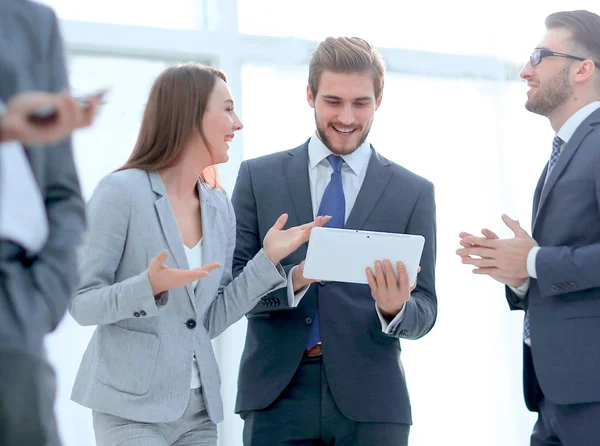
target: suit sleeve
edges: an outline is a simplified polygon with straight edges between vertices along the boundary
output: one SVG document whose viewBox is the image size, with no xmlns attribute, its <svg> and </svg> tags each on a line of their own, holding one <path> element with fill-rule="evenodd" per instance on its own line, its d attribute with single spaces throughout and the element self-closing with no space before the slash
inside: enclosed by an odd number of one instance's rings
<svg viewBox="0 0 600 446">
<path fill-rule="evenodd" d="M 511 310 L 524 310 L 525 300 L 526 294 L 522 297 L 518 296 L 509 286 L 505 286 L 506 298 L 508 302 L 509 306 Z"/>
<path fill-rule="evenodd" d="M 245 160 L 241 165 L 232 196 L 232 202 L 237 222 L 236 234 L 237 238 L 233 258 L 232 277 L 239 276 L 248 263 L 262 248 L 259 231 L 257 209 L 249 165 Z M 278 310 L 289 309 L 287 289 L 281 288 L 262 296 L 250 313 L 257 313 Z M 282 264 L 286 277 L 295 265 L 291 264 Z"/>
<path fill-rule="evenodd" d="M 44 198 L 49 227 L 48 239 L 32 266 L 31 270 L 35 285 L 48 304 L 51 312 L 51 331 L 55 329 L 65 312 L 78 281 L 76 251 L 85 228 L 85 208 L 74 163 L 70 137 L 54 146 L 46 148 L 45 187 L 41 192 Z M 45 13 L 50 29 L 47 45 L 46 63 L 48 76 L 46 90 L 57 92 L 68 88 L 68 84 L 63 45 L 56 18 L 50 9 L 44 7 L 39 10 Z"/>
<path fill-rule="evenodd" d="M 159 311 L 153 295 L 147 269 L 123 281 L 115 282 L 116 275 L 126 244 L 131 208 L 128 196 L 121 184 L 109 175 L 99 183 L 88 205 L 89 229 L 80 253 L 80 265 L 81 281 L 69 309 L 71 315 L 81 326 L 107 324 L 134 317 L 135 312 L 145 311 L 148 317 L 157 316 Z M 161 296 L 160 302 L 164 304 L 168 301 L 168 291 Z"/>
<path fill-rule="evenodd" d="M 600 265 L 600 242 L 590 245 L 576 246 L 541 247 L 537 254 L 536 262 L 537 280 L 540 291 L 542 297 L 549 297 L 594 288 L 600 288 L 600 274 L 598 274 L 598 265 Z M 593 162 L 595 194 L 598 206 L 596 210 L 600 215 L 600 155 Z"/>
<path fill-rule="evenodd" d="M 233 279 L 232 268 L 234 251 L 236 244 L 236 220 L 232 204 L 227 200 L 229 212 L 228 244 L 225 264 L 217 296 L 207 311 L 205 319 L 205 326 L 213 339 L 227 328 L 240 319 L 256 305 L 258 301 L 270 291 L 284 287 L 286 283 L 286 274 L 280 266 L 275 267 L 260 247 L 257 253 L 245 264 L 243 269 Z"/>
<path fill-rule="evenodd" d="M 403 319 L 394 328 L 390 336 L 409 339 L 419 339 L 429 332 L 435 323 L 437 312 L 437 299 L 435 287 L 436 239 L 436 216 L 433 183 L 427 182 L 421 192 L 409 221 L 406 233 L 411 234 L 421 235 L 426 239 L 420 263 L 421 269 L 418 275 L 416 287 L 411 294 L 411 298 L 405 303 Z"/>
</svg>

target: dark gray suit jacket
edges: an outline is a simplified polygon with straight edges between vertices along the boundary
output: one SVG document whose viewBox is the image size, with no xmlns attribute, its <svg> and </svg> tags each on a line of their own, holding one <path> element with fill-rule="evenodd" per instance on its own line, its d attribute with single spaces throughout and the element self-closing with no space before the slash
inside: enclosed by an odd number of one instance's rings
<svg viewBox="0 0 600 446">
<path fill-rule="evenodd" d="M 422 337 L 434 326 L 437 312 L 437 301 L 435 289 L 435 268 L 436 232 L 434 191 L 432 183 L 385 159 L 373 150 L 364 181 L 345 228 L 423 235 L 426 239 L 417 286 L 406 306 L 404 319 L 392 337 L 383 333 L 368 285 L 329 282 L 323 285 L 312 284 L 297 308 L 289 308 L 285 289 L 266 295 L 248 316 L 248 329 L 238 382 L 237 412 L 266 408 L 277 398 L 292 378 L 303 356 L 313 317 L 318 303 L 320 314 L 320 331 L 323 344 L 323 362 L 333 397 L 344 415 L 355 421 L 411 423 L 410 407 L 404 372 L 400 359 L 400 338 L 415 339 Z M 288 227 L 312 221 L 313 215 L 309 185 L 308 143 L 295 149 L 277 153 L 242 163 L 232 199 L 237 219 L 237 243 L 234 259 L 234 274 L 238 274 L 261 247 L 261 242 L 272 223 L 283 211 L 289 214 Z M 287 271 L 306 257 L 305 245 L 281 262 Z"/>
<path fill-rule="evenodd" d="M 56 327 L 63 316 L 78 280 L 75 251 L 85 226 L 85 209 L 73 160 L 70 138 L 52 147 L 44 148 L 27 148 L 26 152 L 45 203 L 49 225 L 49 239 L 39 254 L 30 257 L 24 262 L 20 260 L 7 260 L 9 253 L 0 253 L 0 265 L 5 291 L 0 313 L 0 336 L 5 347 L 25 349 L 35 353 L 41 352 L 41 338 Z M 0 0 L 0 97 L 5 103 L 16 93 L 37 90 L 57 92 L 68 87 L 63 45 L 55 15 L 50 8 L 27 0 Z"/>
<path fill-rule="evenodd" d="M 531 279 L 530 287 L 524 300 L 519 299 L 507 286 L 507 298 L 512 309 L 528 308 L 530 325 L 531 347 L 524 347 L 524 390 L 527 407 L 534 411 L 538 410 L 540 387 L 547 399 L 556 404 L 574 404 L 600 401 L 600 110 L 596 110 L 580 125 L 564 148 L 542 191 L 546 170 L 542 175 L 535 191 L 533 211 L 533 237 L 541 247 L 536 259 L 537 279 Z"/>
</svg>

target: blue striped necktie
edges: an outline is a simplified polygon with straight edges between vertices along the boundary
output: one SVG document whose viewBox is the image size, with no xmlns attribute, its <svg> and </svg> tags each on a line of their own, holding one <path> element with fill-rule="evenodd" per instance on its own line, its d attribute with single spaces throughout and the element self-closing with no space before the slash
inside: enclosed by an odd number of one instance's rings
<svg viewBox="0 0 600 446">
<path fill-rule="evenodd" d="M 331 218 L 325 226 L 335 228 L 343 228 L 345 220 L 345 197 L 342 182 L 342 175 L 341 171 L 343 160 L 340 156 L 330 154 L 327 158 L 333 170 L 330 180 L 323 194 L 317 215 L 321 216 L 330 214 Z M 320 332 L 319 311 L 317 307 L 311 327 L 311 331 L 306 346 L 307 350 L 315 346 L 320 340 Z"/>
<path fill-rule="evenodd" d="M 558 159 L 560 155 L 563 142 L 562 139 L 555 135 L 552 145 L 552 150 L 550 158 L 548 162 L 548 166 L 545 181 L 546 182 Z M 530 331 L 528 310 L 525 310 L 523 330 L 523 339 L 526 344 L 530 346 Z"/>
</svg>

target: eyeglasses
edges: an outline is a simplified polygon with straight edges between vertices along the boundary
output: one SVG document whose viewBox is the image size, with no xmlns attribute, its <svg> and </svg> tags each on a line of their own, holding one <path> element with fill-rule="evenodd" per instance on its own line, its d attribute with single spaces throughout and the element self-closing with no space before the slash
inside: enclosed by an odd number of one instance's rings
<svg viewBox="0 0 600 446">
<path fill-rule="evenodd" d="M 537 49 L 533 51 L 530 57 L 530 63 L 532 66 L 536 66 L 540 64 L 543 58 L 546 57 L 554 56 L 568 58 L 576 60 L 584 61 L 589 59 L 571 55 L 552 51 L 544 49 Z M 593 61 L 596 67 L 600 69 L 600 62 Z"/>
</svg>

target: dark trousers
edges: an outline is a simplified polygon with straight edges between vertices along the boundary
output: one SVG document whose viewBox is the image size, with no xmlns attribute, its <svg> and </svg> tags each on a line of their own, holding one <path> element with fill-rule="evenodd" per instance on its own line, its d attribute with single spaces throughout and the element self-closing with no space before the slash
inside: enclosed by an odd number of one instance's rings
<svg viewBox="0 0 600 446">
<path fill-rule="evenodd" d="M 60 442 L 58 437 L 53 410 L 55 395 L 55 380 L 54 373 L 50 365 L 41 358 L 19 351 L 0 351 L 0 446 L 58 446 Z"/>
<path fill-rule="evenodd" d="M 330 392 L 321 357 L 304 358 L 290 383 L 274 403 L 264 410 L 246 412 L 241 415 L 245 419 L 244 434 L 244 446 L 283 446 L 288 445 L 321 446 L 329 445 L 342 446 L 407 446 L 410 426 L 405 424 L 356 422 L 345 417 L 338 408 Z M 366 400 L 364 404 L 378 404 Z"/>
<path fill-rule="evenodd" d="M 600 444 L 600 403 L 592 403 L 565 405 L 555 405 L 543 397 L 540 402 L 538 419 L 534 427 L 531 438 L 531 446 L 592 446 Z"/>
</svg>

